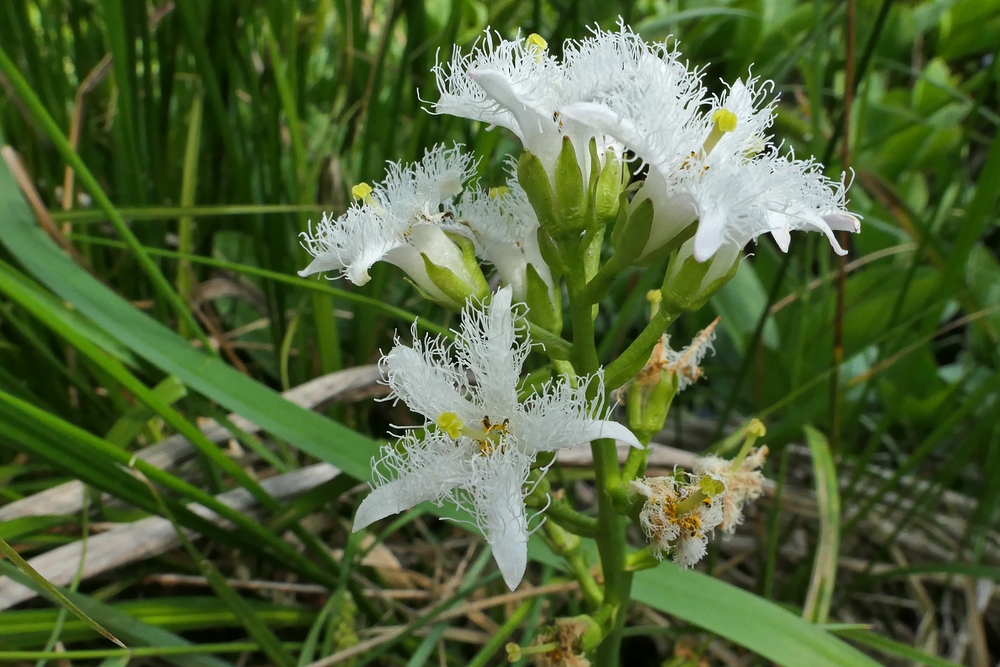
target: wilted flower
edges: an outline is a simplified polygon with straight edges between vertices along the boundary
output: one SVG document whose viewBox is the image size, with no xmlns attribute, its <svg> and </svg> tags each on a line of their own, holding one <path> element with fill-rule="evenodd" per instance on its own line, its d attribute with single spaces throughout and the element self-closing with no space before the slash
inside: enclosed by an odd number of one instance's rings
<svg viewBox="0 0 1000 667">
<path fill-rule="evenodd" d="M 724 480 L 711 475 L 700 476 L 678 471 L 672 476 L 636 479 L 631 482 L 630 487 L 636 493 L 646 499 L 640 513 L 640 524 L 649 541 L 653 555 L 659 559 L 671 553 L 675 562 L 683 568 L 692 567 L 707 553 L 707 534 L 723 521 L 722 498 L 725 492 Z"/>
<path fill-rule="evenodd" d="M 582 644 L 583 637 L 593 623 L 585 618 L 559 618 L 551 625 L 544 628 L 535 640 L 532 648 L 545 650 L 539 650 L 534 654 L 535 664 L 539 667 L 588 667 L 592 664 L 586 657 Z"/>
<path fill-rule="evenodd" d="M 385 181 L 372 187 L 364 183 L 354 188 L 358 200 L 338 220 L 326 215 L 311 233 L 302 235 L 305 247 L 316 259 L 298 274 L 304 276 L 324 271 L 341 271 L 355 284 L 362 285 L 370 281 L 369 270 L 375 262 L 384 261 L 402 268 L 418 286 L 437 301 L 459 307 L 468 296 L 484 297 L 488 292 L 486 282 L 474 259 L 471 244 L 461 237 L 450 236 L 443 230 L 443 223 L 449 214 L 443 208 L 462 192 L 474 169 L 471 157 L 462 153 L 459 145 L 449 149 L 439 145 L 427 151 L 421 162 L 405 165 L 389 162 Z"/>
<path fill-rule="evenodd" d="M 468 510 L 493 549 L 494 556 L 509 588 L 517 587 L 526 568 L 528 529 L 524 503 L 526 478 L 536 455 L 600 438 L 615 438 L 642 447 L 627 427 L 610 420 L 601 400 L 586 398 L 590 382 L 602 383 L 601 375 L 578 379 L 575 387 L 563 379 L 549 384 L 522 402 L 517 395 L 521 372 L 531 344 L 527 338 L 518 343 L 522 327 L 512 308 L 512 288 L 506 287 L 494 294 L 487 308 L 471 302 L 462 312 L 461 329 L 453 346 L 440 338 L 416 339 L 412 347 L 397 344 L 381 362 L 393 399 L 402 400 L 410 409 L 426 417 L 426 435 L 407 432 L 397 445 L 385 445 L 375 466 L 374 490 L 361 504 L 355 518 L 354 530 L 425 501 L 441 502 L 447 498 Z"/>
<path fill-rule="evenodd" d="M 764 476 L 760 470 L 764 463 L 769 450 L 766 446 L 751 449 L 742 461 L 736 462 L 714 456 L 699 457 L 694 468 L 695 475 L 705 475 L 724 480 L 726 487 L 726 491 L 722 499 L 722 521 L 719 528 L 726 534 L 732 534 L 737 526 L 743 522 L 743 508 L 746 503 L 756 500 L 763 495 Z"/>
<path fill-rule="evenodd" d="M 709 351 L 714 351 L 713 343 L 716 335 L 715 330 L 722 317 L 718 317 L 698 334 L 689 345 L 676 352 L 670 346 L 670 336 L 665 333 L 655 347 L 646 365 L 635 379 L 641 385 L 649 386 L 658 383 L 664 372 L 677 379 L 677 390 L 681 391 L 689 387 L 704 375 L 700 365 Z"/>
</svg>

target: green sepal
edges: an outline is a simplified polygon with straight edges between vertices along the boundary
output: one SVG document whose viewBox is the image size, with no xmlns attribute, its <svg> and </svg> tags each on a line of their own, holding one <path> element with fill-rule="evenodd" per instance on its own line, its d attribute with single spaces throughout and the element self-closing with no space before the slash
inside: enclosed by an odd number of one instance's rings
<svg viewBox="0 0 1000 667">
<path fill-rule="evenodd" d="M 472 240 L 467 237 L 449 232 L 444 233 L 458 246 L 462 253 L 462 257 L 463 265 L 472 280 L 472 285 L 473 295 L 478 299 L 485 299 L 490 293 L 490 289 L 487 281 L 480 267 L 475 251 L 475 246 Z"/>
<path fill-rule="evenodd" d="M 583 174 L 578 162 L 576 152 L 571 140 L 568 136 L 564 136 L 561 149 L 556 161 L 555 170 L 555 210 L 558 224 L 549 231 L 555 238 L 575 235 L 587 227 L 588 203 L 583 181 Z"/>
<path fill-rule="evenodd" d="M 644 198 L 631 213 L 625 213 L 624 205 L 612 232 L 612 243 L 617 255 L 621 255 L 620 262 L 624 265 L 633 263 L 640 255 L 645 248 L 649 238 L 654 214 L 652 201 Z"/>
<path fill-rule="evenodd" d="M 625 564 L 625 571 L 630 572 L 635 572 L 654 568 L 660 565 L 661 561 L 655 557 L 649 547 L 646 547 L 627 554 Z"/>
<path fill-rule="evenodd" d="M 421 253 L 425 268 L 429 278 L 448 298 L 452 299 L 460 308 L 469 297 L 479 297 L 474 290 L 466 281 L 458 277 L 454 272 L 447 268 L 433 263 L 425 253 Z"/>
<path fill-rule="evenodd" d="M 547 173 L 540 159 L 528 150 L 523 150 L 518 161 L 518 182 L 524 190 L 542 228 L 553 230 L 559 227 L 558 219 L 555 208 L 555 196 Z"/>
<path fill-rule="evenodd" d="M 704 262 L 699 262 L 691 256 L 686 258 L 675 275 L 669 268 L 661 291 L 663 296 L 662 306 L 674 313 L 693 312 L 702 308 L 712 296 L 734 276 L 739 264 L 738 258 L 726 274 L 702 288 L 701 283 L 715 259 L 711 258 Z"/>
<path fill-rule="evenodd" d="M 536 234 L 540 253 L 553 274 L 553 278 L 558 275 L 562 275 L 567 273 L 567 268 L 563 261 L 561 251 L 559 247 L 549 233 L 544 227 L 539 227 Z"/>
<path fill-rule="evenodd" d="M 623 191 L 625 171 L 622 163 L 610 149 L 606 154 L 604 167 L 600 171 L 595 190 L 594 198 L 595 217 L 599 225 L 607 225 L 616 220 L 625 203 L 621 199 Z"/>
<path fill-rule="evenodd" d="M 561 303 L 553 303 L 553 291 L 540 275 L 532 264 L 528 264 L 526 271 L 527 294 L 526 301 L 529 308 L 527 318 L 533 323 L 557 335 L 562 332 L 562 312 Z"/>
<path fill-rule="evenodd" d="M 685 242 L 694 236 L 697 230 L 698 224 L 696 220 L 662 246 L 636 260 L 636 264 L 640 266 L 649 266 L 668 256 L 677 249 Z"/>
</svg>

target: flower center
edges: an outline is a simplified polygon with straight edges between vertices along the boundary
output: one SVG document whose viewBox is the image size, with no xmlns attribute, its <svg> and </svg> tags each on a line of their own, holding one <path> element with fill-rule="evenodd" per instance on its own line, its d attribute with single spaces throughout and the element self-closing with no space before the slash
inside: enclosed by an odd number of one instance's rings
<svg viewBox="0 0 1000 667">
<path fill-rule="evenodd" d="M 455 412 L 442 412 L 435 421 L 436 425 L 452 439 L 457 439 L 463 436 L 476 440 L 479 444 L 481 454 L 485 456 L 490 454 L 503 445 L 504 438 L 509 432 L 509 418 L 497 423 L 493 423 L 489 416 L 484 416 L 481 422 L 481 428 L 470 427 Z"/>
</svg>

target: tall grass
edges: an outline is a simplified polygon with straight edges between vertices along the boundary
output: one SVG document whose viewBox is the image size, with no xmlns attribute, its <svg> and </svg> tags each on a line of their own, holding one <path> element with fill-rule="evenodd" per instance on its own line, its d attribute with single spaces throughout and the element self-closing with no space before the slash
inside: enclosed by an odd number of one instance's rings
<svg viewBox="0 0 1000 667">
<path fill-rule="evenodd" d="M 709 559 L 707 576 L 664 567 L 638 582 L 629 664 L 734 664 L 742 652 L 787 665 L 871 664 L 845 640 L 883 661 L 984 665 L 997 661 L 996 608 L 976 604 L 976 582 L 999 581 L 996 517 L 1000 499 L 1000 237 L 997 233 L 1000 7 L 999 0 L 856 0 L 856 48 L 847 50 L 846 3 L 832 0 L 746 1 L 534 2 L 299 0 L 295 2 L 19 0 L 0 4 L 0 143 L 8 144 L 0 179 L 0 503 L 20 501 L 71 478 L 85 482 L 91 513 L 51 511 L 0 522 L 0 537 L 29 558 L 79 539 L 88 524 L 106 527 L 159 515 L 206 537 L 87 580 L 66 596 L 140 654 L 176 664 L 222 665 L 235 652 L 256 664 L 304 665 L 341 652 L 356 664 L 498 664 L 484 631 L 531 637 L 545 612 L 529 595 L 508 602 L 517 622 L 507 624 L 503 605 L 447 615 L 500 590 L 486 553 L 474 559 L 462 532 L 415 511 L 379 535 L 350 539 L 345 525 L 375 442 L 407 415 L 366 395 L 346 397 L 317 415 L 275 395 L 319 376 L 371 363 L 410 322 L 437 332 L 453 324 L 448 313 L 421 300 L 396 269 L 378 264 L 365 288 L 294 277 L 307 258 L 296 237 L 323 211 L 343 211 L 355 182 L 380 179 L 386 160 L 412 160 L 438 141 L 460 141 L 480 156 L 484 179 L 503 172 L 497 156 L 516 149 L 512 135 L 425 112 L 423 101 L 437 95 L 430 67 L 456 44 L 467 46 L 484 30 L 540 32 L 552 47 L 622 18 L 649 39 L 673 38 L 710 83 L 754 75 L 773 80 L 782 97 L 774 135 L 801 156 L 815 154 L 836 175 L 847 156 L 854 173 L 851 210 L 865 216 L 841 279 L 823 240 L 802 234 L 786 256 L 763 240 L 705 314 L 684 317 L 673 329 L 683 339 L 721 314 L 723 334 L 705 370 L 709 380 L 675 401 L 677 422 L 661 436 L 693 451 L 722 446 L 730 425 L 754 414 L 767 422 L 776 492 L 767 510 Z M 83 623 L 37 601 L 0 614 L 0 660 L 45 660 L 63 646 L 73 660 L 124 659 Z M 622 350 L 643 323 L 645 285 L 631 273 L 612 286 L 597 324 L 603 355 Z M 319 461 L 335 464 L 342 474 L 293 499 L 277 499 L 261 480 Z M 165 471 L 132 454 L 177 433 L 195 445 L 190 463 Z M 235 486 L 247 490 L 263 510 L 253 519 L 213 498 Z M 396 587 L 435 596 L 419 613 L 377 594 Z M 229 411 L 249 419 L 215 441 L 198 430 Z M 533 582 L 559 585 L 558 561 L 541 549 Z M 367 627 L 398 626 L 403 630 L 364 651 Z M 854 71 L 850 127 L 844 132 L 846 59 Z M 192 500 L 231 520 L 223 528 L 186 506 Z M 433 569 L 435 561 L 462 573 L 454 582 Z M 842 343 L 842 363 L 834 364 L 834 340 Z M 247 580 L 276 584 L 246 590 Z M 22 576 L 2 561 L 4 575 Z"/>
</svg>

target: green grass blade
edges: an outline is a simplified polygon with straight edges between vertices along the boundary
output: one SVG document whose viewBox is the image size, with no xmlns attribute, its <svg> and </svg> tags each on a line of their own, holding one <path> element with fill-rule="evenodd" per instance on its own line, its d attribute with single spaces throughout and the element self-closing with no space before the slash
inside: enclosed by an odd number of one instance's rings
<svg viewBox="0 0 1000 667">
<path fill-rule="evenodd" d="M 5 541 L 0 538 L 0 552 L 36 584 L 44 595 L 72 613 L 107 639 L 123 648 L 127 646 L 84 612 L 60 590 L 51 584 L 26 561 Z"/>
<path fill-rule="evenodd" d="M 42 104 L 2 47 L 0 45 L 0 69 L 33 115 L 35 122 L 41 126 L 62 157 L 74 170 L 78 178 L 99 208 L 103 210 L 152 283 L 157 293 L 169 303 L 179 319 L 187 322 L 192 331 L 197 332 L 204 345 L 210 350 L 208 341 L 189 310 L 145 251 L 138 239 L 125 222 L 79 155 L 73 148 L 57 124 Z M 14 183 L 5 163 L 0 166 L 0 188 L 9 189 Z M 0 130 L 0 144 L 6 142 Z"/>
<path fill-rule="evenodd" d="M 835 585 L 839 552 L 840 510 L 840 501 L 837 472 L 826 436 L 808 425 L 805 429 L 806 439 L 812 455 L 820 529 L 809 588 L 803 611 L 803 618 L 817 624 L 827 623 Z"/>
<path fill-rule="evenodd" d="M 839 635 L 853 640 L 890 656 L 908 661 L 914 664 L 921 664 L 927 667 L 960 667 L 956 663 L 931 655 L 907 645 L 881 636 L 867 630 L 859 629 L 845 629 L 834 631 Z"/>
</svg>

